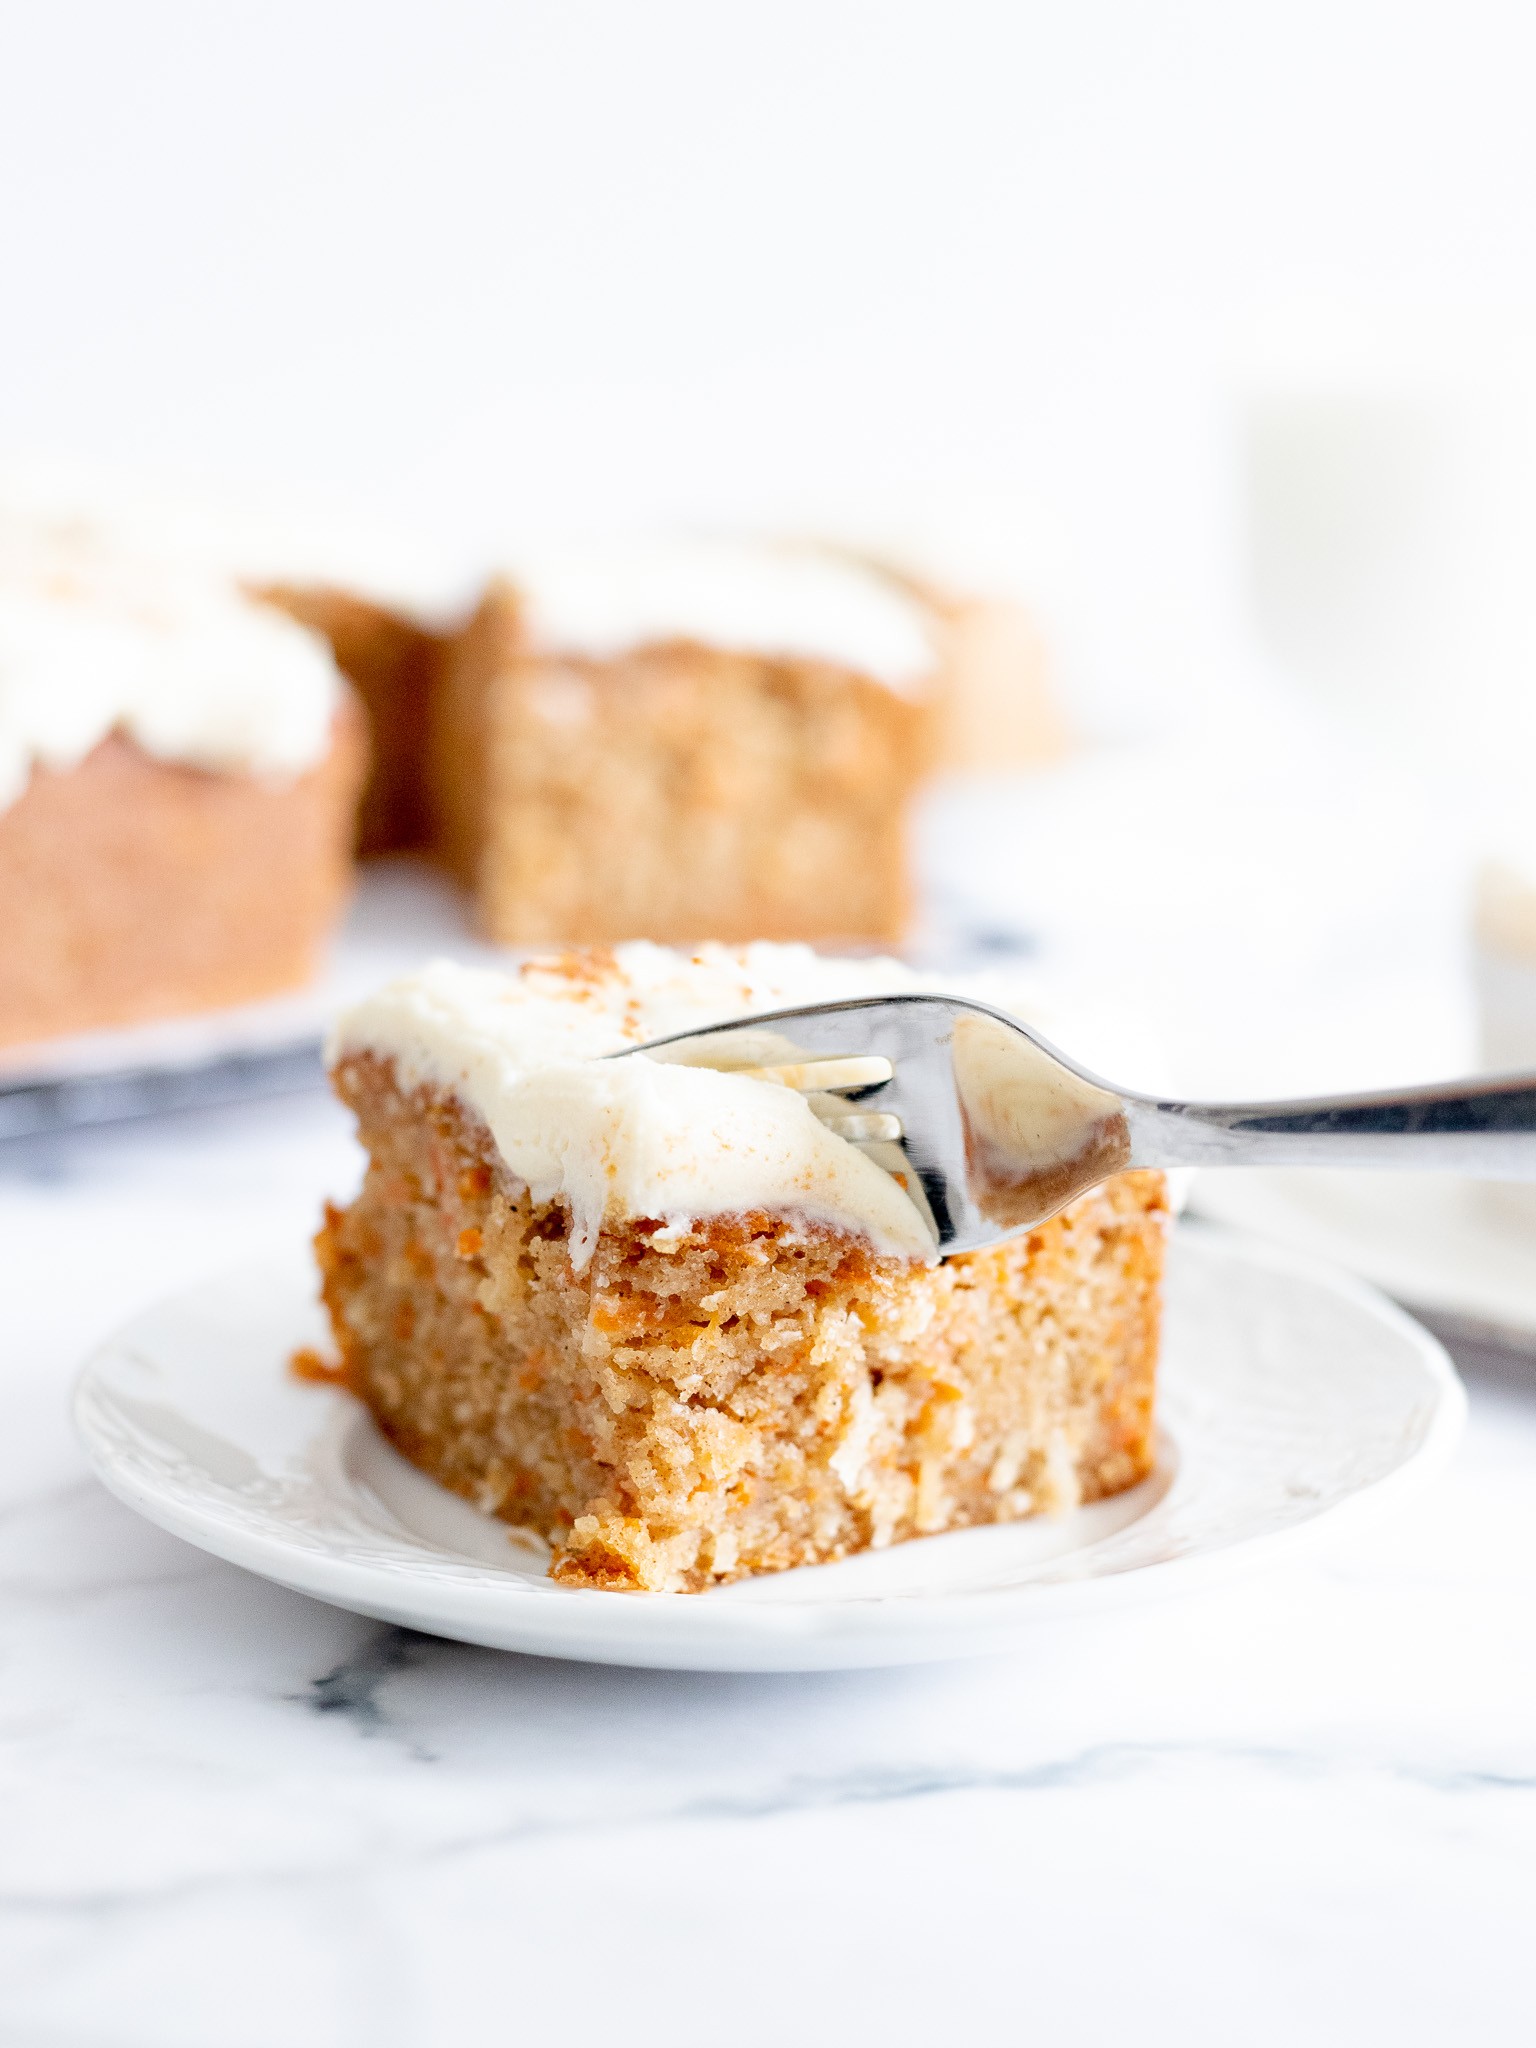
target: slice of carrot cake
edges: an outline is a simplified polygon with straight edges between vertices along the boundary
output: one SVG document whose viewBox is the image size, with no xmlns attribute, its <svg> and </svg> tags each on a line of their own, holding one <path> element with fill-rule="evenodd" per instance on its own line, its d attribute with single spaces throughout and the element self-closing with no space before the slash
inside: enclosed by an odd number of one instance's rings
<svg viewBox="0 0 1536 2048">
<path fill-rule="evenodd" d="M 906 836 L 908 803 L 924 765 L 937 652 L 924 608 L 885 577 L 813 549 L 705 542 L 571 551 L 527 559 L 492 586 L 471 625 L 451 650 L 435 700 L 430 799 L 441 854 L 473 889 L 487 934 L 512 943 L 801 939 L 891 942 L 902 934 L 910 911 Z"/>
<path fill-rule="evenodd" d="M 304 984 L 349 887 L 353 814 L 366 753 L 359 714 L 324 641 L 217 577 L 173 573 L 106 547 L 12 532 L 0 538 L 0 1046 L 235 1004 Z"/>
<path fill-rule="evenodd" d="M 825 960 L 798 946 L 707 947 L 689 956 L 641 943 L 532 961 L 508 975 L 438 963 L 393 985 L 343 1018 L 332 1047 L 334 1086 L 356 1113 L 371 1163 L 356 1201 L 329 1213 L 316 1245 L 343 1372 L 403 1454 L 459 1494 L 552 1540 L 555 1578 L 572 1586 L 694 1591 L 744 1575 L 828 1560 L 918 1535 L 1064 1508 L 1126 1488 L 1148 1472 L 1167 1200 L 1160 1174 L 1121 1175 L 1013 1242 L 937 1262 L 929 1226 L 895 1178 L 821 1123 L 802 1096 L 761 1078 L 617 1055 L 649 1039 L 795 1003 L 919 985 L 894 962 Z"/>
<path fill-rule="evenodd" d="M 1058 695 L 1051 654 L 1028 577 L 1031 547 L 1005 516 L 989 520 L 852 520 L 822 545 L 881 574 L 927 610 L 938 655 L 930 768 L 942 772 L 991 775 L 1039 768 L 1064 758 L 1072 749 L 1073 737 Z"/>
</svg>

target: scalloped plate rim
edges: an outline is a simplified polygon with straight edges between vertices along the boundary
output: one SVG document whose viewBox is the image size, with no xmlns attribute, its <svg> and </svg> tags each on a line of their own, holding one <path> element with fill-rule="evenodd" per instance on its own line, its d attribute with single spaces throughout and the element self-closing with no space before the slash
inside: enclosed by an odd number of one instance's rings
<svg viewBox="0 0 1536 2048">
<path fill-rule="evenodd" d="M 244 1266 L 144 1311 L 94 1351 L 81 1369 L 72 1404 L 76 1426 L 96 1475 L 120 1500 L 166 1530 L 246 1570 L 330 1604 L 450 1639 L 575 1660 L 695 1670 L 786 1671 L 895 1665 L 1015 1648 L 1032 1621 L 1168 1596 L 1266 1566 L 1326 1535 L 1367 1509 L 1384 1508 L 1436 1473 L 1453 1452 L 1465 1415 L 1465 1395 L 1442 1345 L 1364 1281 L 1312 1258 L 1199 1224 L 1178 1229 L 1170 1255 L 1174 1273 L 1215 1274 L 1217 1293 L 1237 1300 L 1265 1274 L 1285 1291 L 1311 1290 L 1381 1342 L 1417 1389 L 1423 1410 L 1402 1449 L 1382 1470 L 1308 1512 L 1187 1553 L 1105 1570 L 1102 1559 L 1128 1533 L 1144 1532 L 1169 1503 L 1200 1484 L 1201 1429 L 1177 1394 L 1166 1396 L 1158 1475 L 1142 1485 L 1150 1504 L 1122 1527 L 1044 1562 L 1068 1564 L 1058 1577 L 934 1592 L 857 1592 L 796 1600 L 792 1582 L 850 1570 L 848 1565 L 821 1567 L 695 1596 L 598 1593 L 550 1586 L 429 1543 L 403 1524 L 397 1540 L 378 1524 L 379 1501 L 346 1476 L 348 1440 L 375 1433 L 365 1413 L 346 1396 L 311 1388 L 314 1421 L 304 1442 L 294 1444 L 322 1498 L 330 1487 L 336 1512 L 358 1514 L 401 1554 L 356 1561 L 299 1542 L 281 1503 L 264 1512 L 234 1511 L 210 1476 L 184 1500 L 161 1472 L 146 1478 L 122 1454 L 123 1392 L 113 1381 L 129 1359 L 141 1363 L 146 1331 L 277 1269 L 293 1279 L 300 1269 L 295 1254 Z M 1038 1522 L 915 1540 L 878 1555 L 882 1562 L 920 1553 L 1040 1530 Z M 308 1341 L 295 1300 L 291 1344 Z M 1174 1352 L 1164 1374 L 1177 1382 L 1181 1362 Z M 771 1588 L 773 1598 L 740 1598 L 749 1589 Z M 275 1359 L 274 1385 L 293 1391 Z M 429 1570 L 432 1559 L 452 1569 L 446 1579 Z M 444 1494 L 452 1512 L 474 1513 Z"/>
</svg>

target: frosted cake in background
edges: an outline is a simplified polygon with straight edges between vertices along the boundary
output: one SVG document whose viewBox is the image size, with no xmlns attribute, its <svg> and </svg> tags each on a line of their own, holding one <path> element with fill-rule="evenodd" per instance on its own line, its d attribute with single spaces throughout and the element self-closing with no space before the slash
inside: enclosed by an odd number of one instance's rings
<svg viewBox="0 0 1536 2048">
<path fill-rule="evenodd" d="M 405 1457 L 483 1509 L 552 1541 L 555 1578 L 572 1587 L 686 1592 L 957 1527 L 1014 1520 L 1121 1491 L 1149 1472 L 1167 1203 L 1161 1174 L 1122 1174 L 1015 1241 L 937 1262 L 928 1222 L 891 1174 L 819 1122 L 804 1097 L 765 1078 L 607 1055 L 663 1035 L 778 1006 L 924 985 L 896 962 L 829 960 L 800 947 L 705 948 L 689 956 L 644 944 L 531 961 L 511 976 L 438 964 L 391 986 L 343 1017 L 331 1048 L 334 1086 L 356 1113 L 371 1165 L 355 1203 L 329 1213 L 316 1244 L 343 1376 Z"/>
<path fill-rule="evenodd" d="M 236 501 L 226 495 L 175 489 L 98 472 L 38 466 L 0 473 L 0 532 L 24 543 L 29 536 L 115 549 L 183 574 L 234 582 L 323 635 L 363 702 L 370 733 L 370 768 L 357 823 L 358 848 L 364 855 L 425 847 L 431 837 L 423 776 L 430 696 L 446 642 L 472 610 L 479 585 L 460 552 L 406 537 L 358 518 L 309 508 Z"/>
<path fill-rule="evenodd" d="M 42 544 L 159 564 L 165 578 L 237 588 L 322 635 L 367 711 L 371 762 L 356 829 L 361 853 L 420 852 L 467 884 L 483 934 L 505 944 L 796 939 L 859 946 L 900 942 L 911 920 L 908 818 L 919 782 L 940 768 L 1005 769 L 1054 755 L 1064 736 L 1044 683 L 1040 639 L 1008 578 L 974 544 L 864 547 L 738 540 L 630 541 L 521 549 L 473 607 L 465 565 L 318 515 L 282 513 L 98 479 L 17 473 L 0 477 L 0 542 L 15 552 Z"/>
<path fill-rule="evenodd" d="M 435 703 L 429 794 L 441 855 L 473 890 L 484 931 L 503 942 L 796 939 L 891 942 L 903 936 L 911 904 L 906 840 L 909 799 L 927 765 L 940 654 L 928 609 L 885 576 L 816 549 L 716 541 L 574 547 L 523 557 L 491 586 L 474 620 L 450 650 Z"/>
<path fill-rule="evenodd" d="M 486 935 L 512 942 L 779 937 L 888 942 L 903 935 L 909 906 L 905 821 L 910 793 L 930 760 L 943 631 L 935 610 L 888 576 L 807 548 L 639 541 L 526 551 L 473 605 L 469 572 L 321 519 L 242 510 L 150 490 L 13 476 L 0 479 L 0 534 L 120 548 L 184 574 L 230 579 L 324 635 L 369 713 L 372 763 L 358 822 L 360 852 L 420 851 L 468 884 Z"/>
<path fill-rule="evenodd" d="M 935 689 L 933 767 L 940 772 L 993 774 L 1041 767 L 1062 758 L 1071 749 L 1071 734 L 1053 687 L 1047 641 L 1031 598 L 1025 545 L 1005 530 L 983 523 L 978 531 L 949 521 L 926 527 L 909 522 L 873 528 L 862 535 L 827 543 L 832 550 L 872 567 L 919 602 L 929 612 L 940 663 Z"/>
<path fill-rule="evenodd" d="M 367 753 L 360 714 L 324 640 L 217 576 L 174 570 L 99 542 L 0 528 L 0 1044 L 12 1045 L 101 1027 L 231 1005 L 304 985 L 348 890 L 354 811 Z"/>
</svg>

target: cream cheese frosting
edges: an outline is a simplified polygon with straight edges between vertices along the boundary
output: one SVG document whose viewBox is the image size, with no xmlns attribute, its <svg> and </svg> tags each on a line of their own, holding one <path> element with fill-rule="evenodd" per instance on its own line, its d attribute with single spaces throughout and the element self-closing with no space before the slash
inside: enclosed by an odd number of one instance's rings
<svg viewBox="0 0 1536 2048">
<path fill-rule="evenodd" d="M 256 603 L 223 578 L 173 570 L 98 544 L 0 529 L 0 811 L 20 798 L 36 765 L 63 772 L 75 766 L 115 729 L 155 757 L 213 770 L 288 781 L 318 764 L 328 752 L 342 684 L 327 643 L 270 607 Z"/>
<path fill-rule="evenodd" d="M 0 547 L 7 531 L 53 535 L 67 543 L 82 541 L 248 588 L 278 586 L 340 590 L 438 632 L 455 628 L 472 610 L 487 570 L 487 552 L 442 535 L 401 530 L 352 508 L 230 495 L 222 491 L 175 486 L 152 476 L 120 473 L 91 464 L 9 464 L 0 470 Z"/>
<path fill-rule="evenodd" d="M 803 947 L 759 943 L 740 949 L 709 945 L 690 955 L 635 941 L 617 949 L 609 967 L 580 959 L 533 961 L 511 974 L 439 961 L 395 982 L 343 1015 L 332 1037 L 330 1059 L 365 1050 L 390 1055 L 409 1086 L 428 1082 L 455 1094 L 484 1121 L 506 1165 L 540 1203 L 563 1198 L 572 1210 L 572 1260 L 585 1265 L 603 1222 L 650 1216 L 676 1228 L 698 1218 L 758 1210 L 789 1212 L 864 1235 L 881 1254 L 931 1260 L 935 1249 L 929 1226 L 893 1178 L 858 1149 L 825 1129 L 799 1094 L 776 1084 L 703 1068 L 605 1056 L 652 1040 L 775 1007 L 921 987 L 922 979 L 892 960 L 834 960 Z"/>
<path fill-rule="evenodd" d="M 541 650 L 609 658 L 642 645 L 682 639 L 734 651 L 822 660 L 862 672 L 902 695 L 922 692 L 938 664 L 923 608 L 873 570 L 808 548 L 718 540 L 561 548 L 525 554 L 506 571 L 522 599 L 531 640 Z"/>
<path fill-rule="evenodd" d="M 731 1072 L 608 1054 L 748 1015 L 823 1001 L 924 989 L 974 998 L 1032 1023 L 1101 1070 L 1147 1083 L 1157 1056 L 1138 1020 L 1126 1013 L 1074 1014 L 1064 1031 L 1028 990 L 994 974 L 934 979 L 890 959 L 829 959 L 802 945 L 706 946 L 687 954 L 635 940 L 606 955 L 535 959 L 510 972 L 437 961 L 388 985 L 340 1016 L 327 1051 L 332 1067 L 350 1053 L 371 1051 L 391 1058 L 406 1086 L 429 1084 L 456 1095 L 485 1124 L 510 1172 L 542 1203 L 562 1198 L 570 1207 L 572 1261 L 587 1264 L 603 1223 L 645 1217 L 681 1229 L 696 1219 L 760 1210 L 791 1213 L 864 1236 L 883 1255 L 932 1260 L 937 1253 L 929 1222 L 881 1165 L 822 1125 L 802 1097 L 786 1087 Z"/>
</svg>

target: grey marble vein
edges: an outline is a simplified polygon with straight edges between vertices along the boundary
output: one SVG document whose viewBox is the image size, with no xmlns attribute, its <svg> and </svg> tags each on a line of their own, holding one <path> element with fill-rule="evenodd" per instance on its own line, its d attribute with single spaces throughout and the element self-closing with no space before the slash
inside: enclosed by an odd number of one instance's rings
<svg viewBox="0 0 1536 2048">
<path fill-rule="evenodd" d="M 411 1755 L 421 1761 L 434 1761 L 433 1752 L 417 1740 L 406 1737 L 391 1719 L 380 1696 L 389 1681 L 404 1672 L 419 1668 L 424 1658 L 436 1645 L 433 1638 L 400 1626 L 384 1624 L 354 1653 L 320 1677 L 312 1679 L 305 1694 L 293 1696 L 319 1716 L 338 1716 L 365 1738 L 389 1736 L 402 1742 Z"/>
</svg>

